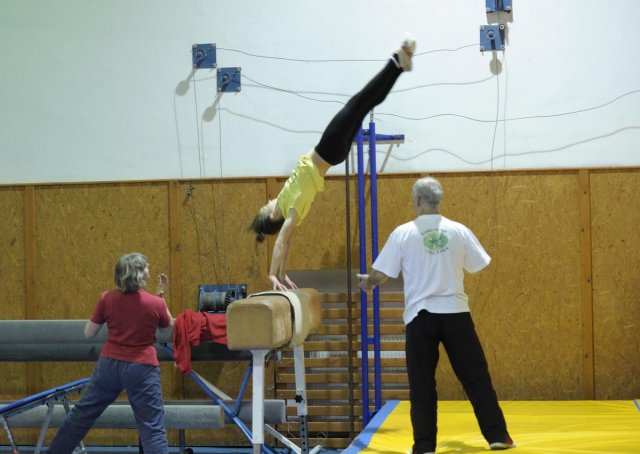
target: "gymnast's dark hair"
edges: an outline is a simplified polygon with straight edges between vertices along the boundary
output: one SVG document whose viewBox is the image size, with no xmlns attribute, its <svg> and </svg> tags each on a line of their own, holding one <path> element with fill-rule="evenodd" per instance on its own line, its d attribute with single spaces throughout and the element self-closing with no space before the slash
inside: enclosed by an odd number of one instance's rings
<svg viewBox="0 0 640 454">
<path fill-rule="evenodd" d="M 274 220 L 266 213 L 260 210 L 249 226 L 248 229 L 256 233 L 256 240 L 260 242 L 264 241 L 265 235 L 274 234 L 279 232 L 284 222 L 284 218 L 281 218 Z"/>
</svg>

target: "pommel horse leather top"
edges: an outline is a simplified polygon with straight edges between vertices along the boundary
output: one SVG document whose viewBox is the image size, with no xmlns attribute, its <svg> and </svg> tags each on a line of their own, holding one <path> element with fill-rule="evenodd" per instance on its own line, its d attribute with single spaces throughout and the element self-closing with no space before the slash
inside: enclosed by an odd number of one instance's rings
<svg viewBox="0 0 640 454">
<path fill-rule="evenodd" d="M 301 345 L 309 334 L 316 332 L 321 325 L 321 298 L 317 290 L 308 288 L 291 290 L 284 292 L 272 291 L 253 294 L 246 299 L 235 301 L 227 307 L 227 342 L 229 350 L 270 350 Z"/>
</svg>

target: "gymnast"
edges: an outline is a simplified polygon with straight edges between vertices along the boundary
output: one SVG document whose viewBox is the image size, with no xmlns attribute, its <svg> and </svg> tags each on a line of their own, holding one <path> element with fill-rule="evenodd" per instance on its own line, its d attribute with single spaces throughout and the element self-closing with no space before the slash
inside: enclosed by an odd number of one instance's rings
<svg viewBox="0 0 640 454">
<path fill-rule="evenodd" d="M 72 409 L 54 438 L 48 450 L 48 454 L 71 454 L 90 429 L 94 422 L 110 404 L 114 402 L 122 390 L 126 390 L 139 430 L 140 441 L 144 452 L 157 454 L 168 453 L 168 445 L 164 420 L 164 405 L 160 382 L 160 371 L 155 344 L 156 328 L 167 328 L 173 325 L 173 319 L 163 298 L 165 288 L 168 284 L 168 276 L 160 274 L 157 297 L 143 290 L 149 277 L 149 265 L 146 257 L 138 252 L 122 256 L 117 262 L 115 269 L 115 280 L 116 288 L 102 293 L 89 320 L 85 326 L 84 333 L 87 338 L 95 337 L 105 322 L 108 326 L 108 335 L 90 381 L 80 400 Z"/>
<path fill-rule="evenodd" d="M 286 271 L 286 265 L 293 233 L 307 215 L 316 193 L 324 191 L 324 177 L 329 168 L 345 161 L 351 148 L 352 143 L 367 113 L 386 98 L 401 73 L 412 69 L 412 58 L 416 45 L 416 41 L 407 39 L 391 57 L 384 68 L 334 116 L 323 133 L 319 142 L 308 154 L 301 156 L 295 168 L 277 197 L 271 200 L 259 210 L 249 228 L 255 232 L 257 241 L 262 242 L 267 234 L 277 234 L 270 265 L 269 278 L 274 290 L 285 290 L 298 287 L 289 278 Z"/>
</svg>

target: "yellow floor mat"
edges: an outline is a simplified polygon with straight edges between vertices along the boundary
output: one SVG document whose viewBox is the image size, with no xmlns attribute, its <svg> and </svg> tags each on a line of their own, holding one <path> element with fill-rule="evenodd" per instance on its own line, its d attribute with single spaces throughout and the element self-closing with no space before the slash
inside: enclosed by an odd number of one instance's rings
<svg viewBox="0 0 640 454">
<path fill-rule="evenodd" d="M 605 454 L 640 453 L 640 403 L 635 401 L 500 401 L 507 422 L 509 431 L 518 447 L 510 451 L 514 454 Z M 365 429 L 342 454 L 406 454 L 411 452 L 412 442 L 412 433 L 409 413 L 410 405 L 408 401 L 390 401 L 378 412 Z M 489 452 L 488 445 L 480 433 L 470 403 L 466 401 L 440 401 L 438 412 L 438 435 L 437 454 L 457 454 Z"/>
</svg>

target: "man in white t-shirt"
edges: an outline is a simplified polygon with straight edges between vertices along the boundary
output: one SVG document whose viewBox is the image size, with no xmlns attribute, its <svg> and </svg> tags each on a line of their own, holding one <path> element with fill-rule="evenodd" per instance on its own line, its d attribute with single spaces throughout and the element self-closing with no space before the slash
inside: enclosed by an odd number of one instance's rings
<svg viewBox="0 0 640 454">
<path fill-rule="evenodd" d="M 516 447 L 506 429 L 506 423 L 492 383 L 486 359 L 472 320 L 463 284 L 464 272 L 478 272 L 487 266 L 491 259 L 470 229 L 441 215 L 439 210 L 443 192 L 440 184 L 435 178 L 428 177 L 417 180 L 413 187 L 412 196 L 417 218 L 396 228 L 375 261 L 369 274 L 358 275 L 360 288 L 367 290 L 384 283 L 389 277 L 397 278 L 401 271 L 404 281 L 405 307 L 403 317 L 406 328 L 406 359 L 410 390 L 411 416 L 414 439 L 413 454 L 435 453 L 437 422 L 437 399 L 435 374 L 439 356 L 439 344 L 443 343 L 451 364 L 473 407 L 482 433 L 492 450 L 501 450 Z"/>
</svg>

